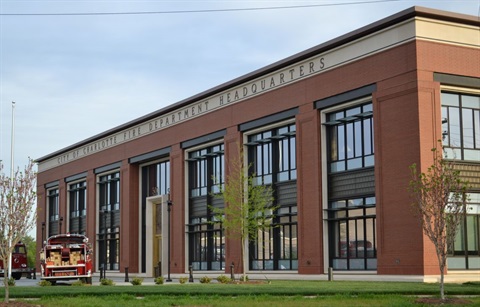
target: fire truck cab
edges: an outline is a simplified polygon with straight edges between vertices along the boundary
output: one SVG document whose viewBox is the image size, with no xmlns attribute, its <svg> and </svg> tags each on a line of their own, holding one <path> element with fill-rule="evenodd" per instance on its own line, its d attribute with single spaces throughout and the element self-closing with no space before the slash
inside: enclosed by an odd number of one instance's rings
<svg viewBox="0 0 480 307">
<path fill-rule="evenodd" d="M 43 247 L 40 253 L 41 271 L 41 279 L 50 281 L 53 285 L 59 280 L 68 280 L 77 279 L 89 284 L 92 284 L 92 249 L 87 237 L 79 234 L 60 234 L 49 237 Z"/>
<path fill-rule="evenodd" d="M 20 242 L 16 244 L 14 249 L 12 253 L 12 261 L 11 266 L 12 268 L 11 273 L 11 277 L 17 280 L 21 279 L 22 273 L 29 273 L 30 271 L 27 264 L 27 251 L 26 247 L 24 243 Z M 0 276 L 5 276 L 6 272 L 5 271 L 5 267 L 3 262 L 0 258 Z"/>
</svg>

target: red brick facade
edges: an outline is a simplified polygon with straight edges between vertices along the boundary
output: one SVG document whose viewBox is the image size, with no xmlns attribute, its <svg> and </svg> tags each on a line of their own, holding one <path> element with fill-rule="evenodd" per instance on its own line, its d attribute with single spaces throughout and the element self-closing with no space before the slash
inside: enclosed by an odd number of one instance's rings
<svg viewBox="0 0 480 307">
<path fill-rule="evenodd" d="M 441 83 L 434 78 L 434 73 L 467 77 L 478 81 L 480 77 L 480 51 L 479 47 L 419 39 L 413 39 L 363 56 L 323 72 L 182 122 L 178 124 L 66 163 L 40 171 L 38 178 L 38 219 L 37 238 L 43 237 L 41 224 L 47 220 L 47 184 L 58 181 L 60 216 L 67 217 L 67 177 L 86 172 L 87 192 L 87 235 L 94 243 L 97 236 L 97 189 L 95 169 L 121 161 L 120 174 L 121 193 L 120 272 L 127 266 L 132 273 L 140 272 L 139 244 L 140 230 L 139 208 L 140 164 L 130 162 L 130 158 L 164 148 L 170 148 L 169 157 L 171 165 L 171 198 L 174 204 L 171 217 L 172 227 L 171 273 L 184 273 L 188 271 L 188 247 L 185 232 L 185 219 L 187 212 L 185 152 L 181 143 L 224 129 L 225 161 L 232 160 L 236 153 L 237 146 L 243 142 L 243 135 L 237 128 L 242 124 L 295 108 L 299 110 L 295 118 L 296 134 L 298 230 L 298 269 L 297 274 L 326 274 L 329 256 L 326 250 L 328 238 L 325 216 L 325 171 L 321 156 L 326 143 L 322 139 L 322 122 L 321 111 L 315 107 L 314 102 L 373 84 L 377 87 L 372 94 L 375 144 L 375 191 L 376 201 L 377 275 L 426 275 L 439 274 L 434 247 L 424 235 L 410 208 L 411 200 L 407 191 L 410 174 L 409 166 L 415 162 L 424 170 L 432 161 L 431 150 L 442 137 L 440 99 Z M 226 268 L 233 260 L 236 264 L 240 254 L 240 242 L 233 240 L 226 240 Z M 403 20 L 410 20 L 411 16 L 431 16 L 431 12 L 413 11 L 406 12 Z M 37 160 L 40 164 L 53 157 L 61 156 L 61 151 Z M 431 18 L 450 19 L 449 15 L 439 13 Z M 375 33 L 378 23 L 366 30 Z M 83 144 L 76 144 L 62 151 L 66 152 Z M 326 43 L 319 52 L 324 52 L 330 47 Z M 467 18 L 463 21 L 473 27 L 472 20 Z M 351 41 L 362 38 L 352 33 Z M 99 137 L 110 135 L 109 130 Z M 131 126 L 144 120 L 139 118 Z M 118 130 L 130 128 L 122 125 Z M 195 97 L 186 103 L 196 102 Z M 279 63 L 278 69 L 287 64 Z M 61 230 L 66 231 L 65 222 Z M 342 41 L 334 41 L 341 46 Z"/>
</svg>

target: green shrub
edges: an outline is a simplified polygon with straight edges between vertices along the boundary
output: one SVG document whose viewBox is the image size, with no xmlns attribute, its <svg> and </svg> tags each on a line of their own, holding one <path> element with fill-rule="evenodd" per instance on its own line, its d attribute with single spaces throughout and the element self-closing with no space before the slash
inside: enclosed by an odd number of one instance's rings
<svg viewBox="0 0 480 307">
<path fill-rule="evenodd" d="M 140 285 L 142 285 L 143 281 L 143 278 L 134 277 L 130 282 L 131 284 L 135 286 Z"/>
<path fill-rule="evenodd" d="M 155 278 L 155 284 L 159 285 L 164 284 L 164 277 L 160 276 L 160 277 Z"/>
<path fill-rule="evenodd" d="M 112 281 L 114 280 L 108 279 L 103 278 L 103 279 L 100 280 L 100 284 L 106 286 L 112 286 L 116 284 Z"/>
<path fill-rule="evenodd" d="M 186 277 L 180 277 L 179 280 L 180 284 L 185 284 L 188 280 L 190 278 Z"/>
<path fill-rule="evenodd" d="M 85 286 L 85 283 L 80 280 L 78 280 L 74 282 L 70 285 L 73 286 Z"/>
<path fill-rule="evenodd" d="M 38 285 L 42 287 L 51 286 L 52 284 L 50 281 L 46 280 L 40 280 L 42 281 L 38 282 Z"/>
<path fill-rule="evenodd" d="M 13 278 L 9 278 L 8 281 L 8 285 L 11 286 L 15 286 L 16 284 L 15 279 Z"/>
<path fill-rule="evenodd" d="M 207 276 L 203 276 L 205 277 L 200 278 L 200 283 L 209 283 L 211 282 L 211 278 Z"/>
<path fill-rule="evenodd" d="M 224 284 L 229 283 L 232 281 L 231 278 L 228 277 L 224 275 L 221 275 L 217 277 L 217 281 L 220 283 Z"/>
</svg>

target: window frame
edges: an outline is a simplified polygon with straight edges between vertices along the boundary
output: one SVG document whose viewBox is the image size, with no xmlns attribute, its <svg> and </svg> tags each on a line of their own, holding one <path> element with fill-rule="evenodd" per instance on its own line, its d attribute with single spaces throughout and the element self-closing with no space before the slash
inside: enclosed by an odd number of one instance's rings
<svg viewBox="0 0 480 307">
<path fill-rule="evenodd" d="M 255 172 L 256 176 L 255 184 L 263 184 L 272 185 L 275 194 L 276 186 L 288 182 L 297 182 L 297 142 L 296 138 L 297 130 L 295 117 L 290 119 L 253 129 L 244 133 L 244 146 L 248 147 L 244 152 L 244 161 L 253 165 L 249 175 Z M 266 270 L 280 270 L 293 271 L 298 270 L 298 221 L 297 202 L 281 206 L 273 213 L 272 225 L 261 231 L 256 239 L 248 242 L 248 268 L 253 271 Z M 295 253 L 290 246 L 290 258 L 285 259 L 287 242 L 295 242 Z M 288 227 L 290 233 L 288 238 L 280 236 L 280 227 Z M 255 161 L 267 162 L 268 167 L 256 165 Z M 285 155 L 285 142 L 289 151 Z M 282 178 L 282 174 L 287 172 L 286 179 Z M 277 204 L 277 198 L 275 197 L 273 206 Z M 281 221 L 288 217 L 288 221 Z M 256 173 L 261 169 L 261 174 Z M 281 167 L 287 165 L 287 169 Z M 267 256 L 265 250 L 269 251 Z M 283 212 L 289 209 L 288 213 Z"/>
<path fill-rule="evenodd" d="M 60 211 L 59 213 L 60 205 L 60 201 L 59 186 L 55 186 L 47 189 L 47 203 L 48 209 L 47 213 L 48 229 L 48 233 L 47 237 L 57 234 L 59 234 L 60 220 Z M 54 233 L 54 228 L 56 230 Z"/>
<path fill-rule="evenodd" d="M 225 237 L 221 223 L 216 221 L 213 213 L 209 206 L 213 201 L 213 194 L 218 193 L 225 180 L 225 146 L 223 139 L 203 144 L 185 150 L 185 169 L 187 181 L 186 192 L 186 199 L 188 199 L 186 210 L 186 237 L 188 256 L 188 265 L 192 265 L 193 269 L 199 271 L 220 271 L 225 269 Z M 205 209 L 204 215 L 197 215 L 192 212 L 192 206 L 198 206 L 200 211 Z M 195 200 L 199 201 L 197 204 Z"/>
<path fill-rule="evenodd" d="M 85 221 L 86 223 L 87 209 L 87 183 L 85 178 L 77 181 L 68 183 L 68 203 L 69 213 L 68 211 L 69 223 L 68 227 L 70 233 L 86 234 L 87 227 L 82 227 L 82 222 Z M 77 220 L 78 227 L 76 230 L 72 230 L 73 220 Z"/>
<path fill-rule="evenodd" d="M 331 200 L 328 203 L 328 207 L 326 213 L 329 230 L 329 266 L 336 270 L 362 270 L 369 271 L 377 269 L 376 262 L 377 259 L 376 208 L 377 203 L 374 195 L 369 196 L 355 197 L 343 199 Z M 345 237 L 343 241 L 336 235 L 342 232 L 340 227 L 343 222 L 345 226 Z M 368 242 L 372 246 L 363 247 L 363 255 L 357 242 Z M 354 201 L 362 200 L 362 205 L 355 204 Z M 362 226 L 360 232 L 364 235 L 358 236 L 359 231 L 358 225 Z M 335 203 L 344 203 L 344 206 L 334 206 Z M 355 211 L 362 211 L 362 214 L 351 214 Z M 354 231 L 350 230 L 352 221 L 354 224 Z M 369 233 L 373 236 L 370 241 L 367 234 Z M 345 245 L 345 252 L 342 247 L 342 241 Z M 349 207 L 349 203 L 354 204 Z M 368 226 L 373 227 L 368 230 Z M 372 249 L 367 251 L 369 247 Z M 354 265 L 358 266 L 352 268 Z"/>
<path fill-rule="evenodd" d="M 464 106 L 464 96 L 471 96 L 476 97 L 480 100 L 480 90 L 476 91 L 477 90 L 446 86 L 442 86 L 440 93 L 441 114 L 442 126 L 442 143 L 444 150 L 444 155 L 446 159 L 458 159 L 464 161 L 469 161 L 480 162 L 480 104 L 477 109 L 474 107 Z M 468 110 L 472 110 L 470 115 L 472 123 L 471 124 L 472 147 L 465 147 L 465 121 L 463 120 Z M 456 108 L 458 111 L 458 132 L 459 134 L 458 139 L 461 143 L 457 146 L 451 143 L 457 138 L 452 138 L 452 122 L 455 123 L 453 113 Z M 458 96 L 457 99 L 458 105 L 454 106 L 444 101 L 444 94 Z M 472 154 L 473 158 L 465 157 L 468 153 Z"/>
<path fill-rule="evenodd" d="M 326 165 L 329 173 L 334 173 L 355 170 L 370 167 L 374 167 L 375 163 L 374 119 L 373 112 L 373 102 L 372 97 L 367 97 L 331 108 L 322 110 L 322 124 L 325 130 L 326 142 Z M 367 145 L 364 143 L 368 136 L 369 141 Z M 363 108 L 356 112 L 352 111 L 358 108 Z M 340 143 L 345 144 L 341 148 Z M 351 147 L 351 151 L 346 149 Z M 336 147 L 335 155 L 333 154 Z"/>
<path fill-rule="evenodd" d="M 97 219 L 98 230 L 97 234 L 98 254 L 98 266 L 100 270 L 105 256 L 104 252 L 107 251 L 107 257 L 106 270 L 113 271 L 120 271 L 120 234 L 121 186 L 121 173 L 120 169 L 114 169 L 108 172 L 96 174 L 97 196 Z M 106 185 L 106 189 L 102 191 L 103 185 Z M 115 194 L 112 201 L 112 194 Z M 102 200 L 105 200 L 104 205 Z"/>
<path fill-rule="evenodd" d="M 447 261 L 449 270 L 476 270 L 480 269 L 480 192 L 467 192 L 467 199 L 469 200 L 466 205 L 466 213 L 463 220 L 461 221 L 457 235 L 454 242 L 448 247 L 448 252 Z"/>
</svg>

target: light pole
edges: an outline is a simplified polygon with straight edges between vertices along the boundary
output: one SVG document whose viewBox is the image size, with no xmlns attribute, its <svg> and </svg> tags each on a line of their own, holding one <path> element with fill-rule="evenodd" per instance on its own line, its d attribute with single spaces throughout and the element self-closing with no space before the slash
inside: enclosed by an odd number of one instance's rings
<svg viewBox="0 0 480 307">
<path fill-rule="evenodd" d="M 13 100 L 12 102 L 12 121 L 11 142 L 11 174 L 10 178 L 11 182 L 11 190 L 13 193 L 14 185 L 14 135 L 15 137 L 14 128 L 15 128 L 14 121 L 15 102 Z M 8 256 L 8 278 L 11 278 L 12 272 L 12 253 L 10 252 Z M 8 246 L 11 247 L 12 243 L 12 238 L 11 229 L 12 228 L 8 227 L 8 234 L 7 232 L 8 238 Z M 11 222 L 7 220 L 7 226 Z"/>
<path fill-rule="evenodd" d="M 44 245 L 45 229 L 45 222 L 42 222 L 42 247 L 44 246 L 43 243 Z"/>
<path fill-rule="evenodd" d="M 171 208 L 173 204 L 169 197 L 168 201 L 167 201 L 168 221 L 168 276 L 166 280 L 166 282 L 170 282 L 173 280 L 170 278 L 171 258 Z"/>
</svg>

